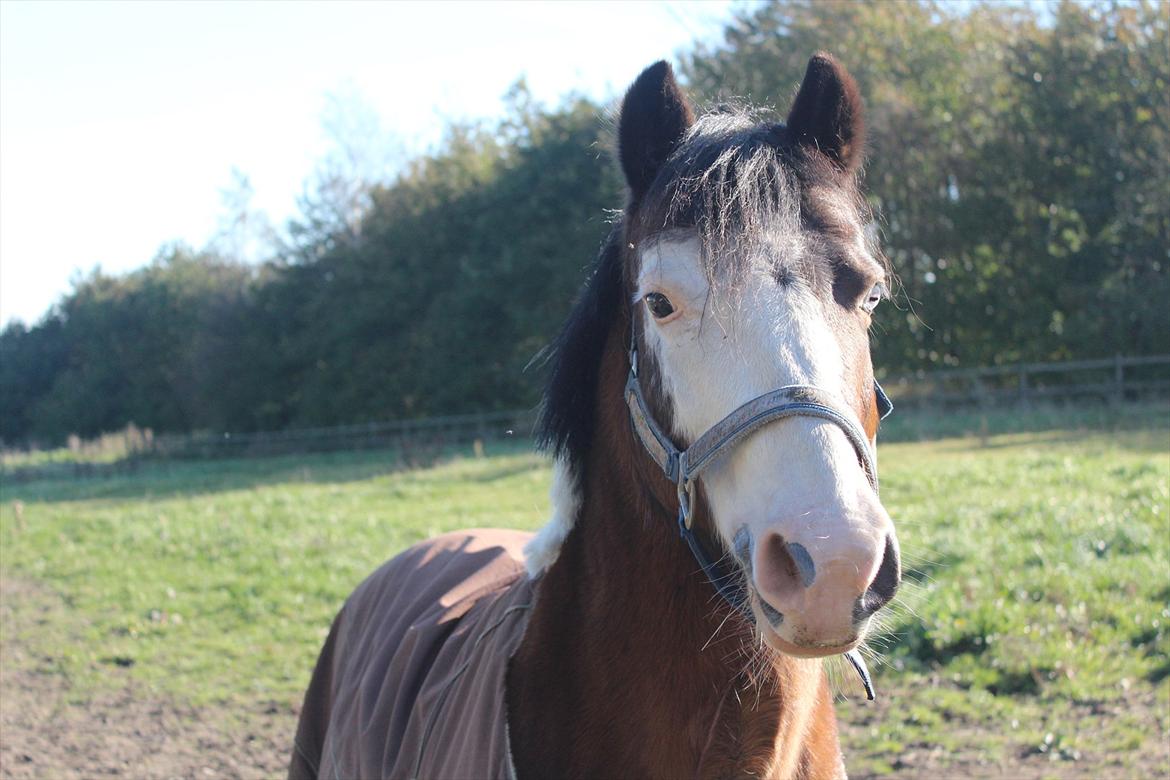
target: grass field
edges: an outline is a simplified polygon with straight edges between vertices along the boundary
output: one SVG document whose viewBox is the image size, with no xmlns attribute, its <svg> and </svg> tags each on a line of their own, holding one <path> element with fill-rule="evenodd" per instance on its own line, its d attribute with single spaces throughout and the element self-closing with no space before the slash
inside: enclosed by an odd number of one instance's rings
<svg viewBox="0 0 1170 780">
<path fill-rule="evenodd" d="M 883 498 L 896 522 L 907 569 L 907 586 L 874 647 L 878 703 L 865 703 L 841 673 L 839 712 L 851 775 L 960 776 L 1146 777 L 1170 773 L 1170 410 L 1162 406 L 1099 419 L 1089 429 L 1052 428 L 1035 432 L 888 444 L 881 448 Z M 227 731 L 253 728 L 259 712 L 278 713 L 271 728 L 287 732 L 326 629 L 343 598 L 378 564 L 412 542 L 443 531 L 472 526 L 538 527 L 545 516 L 549 471 L 543 458 L 512 449 L 483 458 L 461 457 L 421 471 L 396 471 L 393 452 L 148 465 L 132 476 L 78 481 L 42 481 L 4 487 L 0 515 L 0 575 L 5 583 L 6 643 L 21 650 L 4 654 L 5 687 L 21 672 L 61 679 L 68 706 L 84 707 L 118 685 L 198 711 Z"/>
</svg>

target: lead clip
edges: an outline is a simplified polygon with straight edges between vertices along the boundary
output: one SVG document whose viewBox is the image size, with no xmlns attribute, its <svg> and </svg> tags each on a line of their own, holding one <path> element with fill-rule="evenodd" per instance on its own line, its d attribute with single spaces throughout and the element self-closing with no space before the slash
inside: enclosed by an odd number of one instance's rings
<svg viewBox="0 0 1170 780">
<path fill-rule="evenodd" d="M 856 648 L 844 654 L 845 659 L 849 662 L 856 671 L 860 677 L 868 700 L 875 701 L 876 697 L 870 674 L 864 659 Z"/>
</svg>

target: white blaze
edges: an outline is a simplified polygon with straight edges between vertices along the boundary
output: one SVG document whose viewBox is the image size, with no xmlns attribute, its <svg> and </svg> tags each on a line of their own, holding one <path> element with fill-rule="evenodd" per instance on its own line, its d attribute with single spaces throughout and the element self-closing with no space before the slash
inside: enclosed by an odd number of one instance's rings
<svg viewBox="0 0 1170 780">
<path fill-rule="evenodd" d="M 702 270 L 699 240 L 684 236 L 668 236 L 643 249 L 637 298 L 655 291 L 669 297 L 679 315 L 661 324 L 646 312 L 644 342 L 655 358 L 663 388 L 673 408 L 675 430 L 690 443 L 738 407 L 764 393 L 792 383 L 814 385 L 837 396 L 841 409 L 851 410 L 841 350 L 828 325 L 822 305 L 798 274 L 781 285 L 767 259 L 750 262 L 747 277 L 733 285 L 710 285 Z M 718 529 L 729 547 L 737 530 L 747 525 L 755 539 L 772 530 L 791 540 L 798 539 L 816 556 L 817 539 L 828 543 L 846 524 L 860 528 L 871 525 L 867 517 L 876 502 L 851 444 L 836 425 L 809 417 L 779 421 L 758 431 L 720 457 L 701 477 Z"/>
</svg>

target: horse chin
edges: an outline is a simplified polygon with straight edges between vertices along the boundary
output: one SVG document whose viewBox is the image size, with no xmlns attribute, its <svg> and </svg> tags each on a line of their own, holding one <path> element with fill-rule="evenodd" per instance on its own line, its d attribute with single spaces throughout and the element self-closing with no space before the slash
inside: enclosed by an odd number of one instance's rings
<svg viewBox="0 0 1170 780">
<path fill-rule="evenodd" d="M 765 644 L 779 653 L 793 657 L 811 659 L 843 654 L 858 647 L 864 639 L 863 633 L 859 633 L 856 637 L 849 641 L 842 643 L 796 642 L 783 638 L 772 628 L 764 626 L 762 632 Z"/>
</svg>

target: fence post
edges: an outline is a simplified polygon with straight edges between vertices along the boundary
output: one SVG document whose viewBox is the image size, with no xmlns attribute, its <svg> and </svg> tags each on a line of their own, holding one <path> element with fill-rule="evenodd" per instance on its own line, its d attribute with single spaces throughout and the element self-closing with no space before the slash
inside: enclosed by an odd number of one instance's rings
<svg viewBox="0 0 1170 780">
<path fill-rule="evenodd" d="M 989 443 L 989 432 L 988 409 L 990 403 L 990 399 L 985 386 L 981 375 L 976 374 L 973 383 L 979 411 L 980 421 L 980 429 L 979 434 L 981 447 L 987 447 Z"/>
<path fill-rule="evenodd" d="M 1028 400 L 1029 390 L 1027 375 L 1027 370 L 1022 364 L 1018 370 L 1018 396 L 1019 400 L 1022 404 L 1026 404 Z"/>
<path fill-rule="evenodd" d="M 1114 358 L 1114 387 L 1113 398 L 1115 402 L 1120 403 L 1124 401 L 1124 363 L 1121 353 L 1115 353 Z"/>
</svg>

